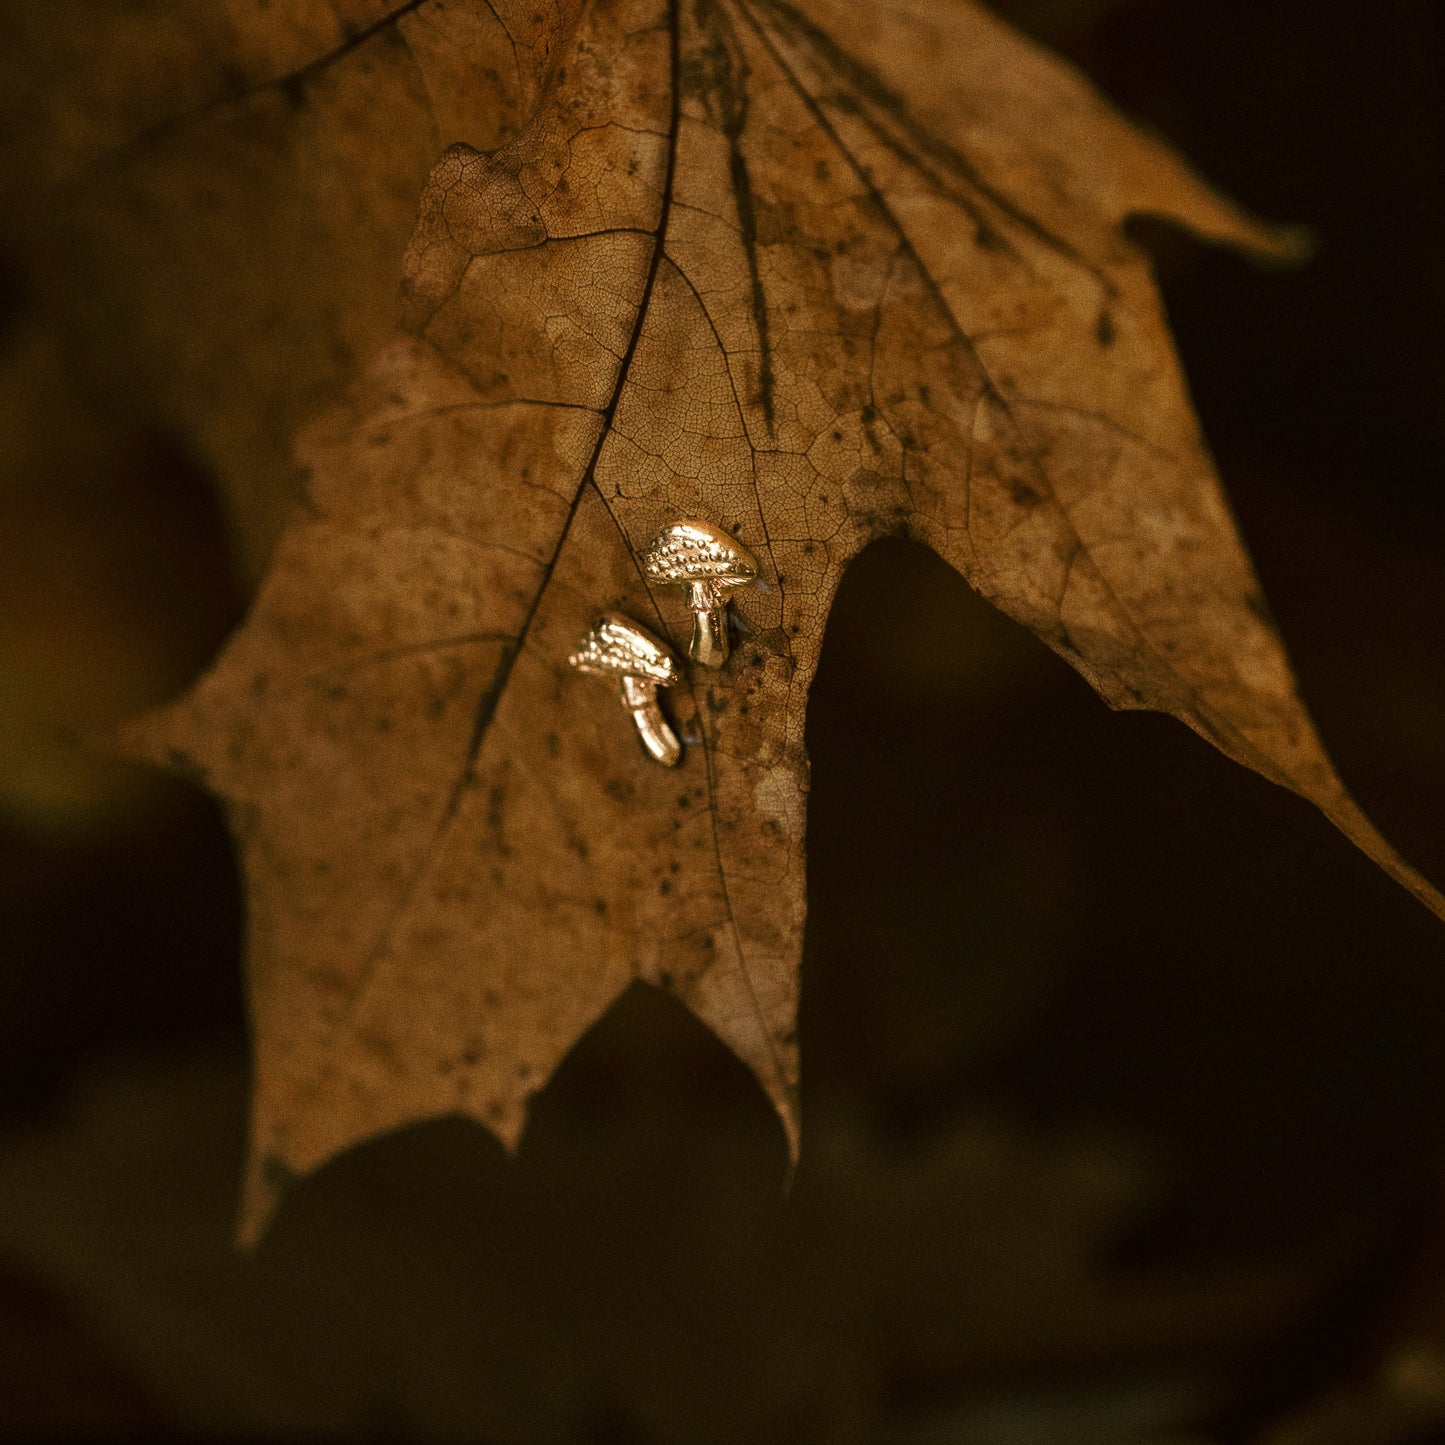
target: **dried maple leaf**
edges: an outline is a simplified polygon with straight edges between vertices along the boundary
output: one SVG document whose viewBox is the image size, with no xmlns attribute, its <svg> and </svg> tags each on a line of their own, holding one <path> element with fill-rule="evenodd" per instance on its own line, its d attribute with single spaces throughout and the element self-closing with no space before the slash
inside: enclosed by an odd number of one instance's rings
<svg viewBox="0 0 1445 1445">
<path fill-rule="evenodd" d="M 1080 78 L 971 5 L 943 0 L 569 0 L 552 19 L 535 107 L 513 140 L 489 155 L 456 145 L 431 174 L 405 268 L 403 324 L 344 403 L 304 434 L 309 513 L 286 532 L 250 621 L 187 700 L 136 729 L 137 746 L 192 765 L 229 804 L 250 893 L 257 1090 L 245 1229 L 256 1232 L 285 1182 L 368 1135 L 439 1113 L 469 1114 L 514 1143 L 530 1097 L 593 1020 L 636 978 L 666 988 L 715 1030 L 754 1071 L 797 1141 L 795 1010 L 804 907 L 805 707 L 832 596 L 849 559 L 884 534 L 921 540 L 1077 668 L 1112 706 L 1169 711 L 1237 760 L 1309 799 L 1437 913 L 1445 903 L 1383 843 L 1343 791 L 1304 713 L 1191 412 L 1146 258 L 1121 231 L 1131 214 L 1163 215 L 1208 238 L 1268 256 L 1293 242 L 1243 216 L 1105 106 Z M 725 670 L 674 689 L 687 755 L 676 773 L 645 759 L 622 709 L 565 661 L 596 612 L 616 609 L 683 640 L 690 622 L 681 599 L 648 592 L 637 559 L 659 527 L 685 515 L 721 523 L 758 556 L 762 577 L 735 602 L 742 635 Z"/>
</svg>

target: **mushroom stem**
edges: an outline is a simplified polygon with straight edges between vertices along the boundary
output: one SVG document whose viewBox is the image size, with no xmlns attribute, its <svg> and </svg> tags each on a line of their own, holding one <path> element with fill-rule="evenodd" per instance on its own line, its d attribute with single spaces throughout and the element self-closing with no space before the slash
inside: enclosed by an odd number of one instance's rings
<svg viewBox="0 0 1445 1445">
<path fill-rule="evenodd" d="M 626 676 L 621 679 L 620 691 L 624 702 L 630 712 L 644 747 L 652 758 L 665 766 L 675 766 L 681 758 L 681 744 L 662 713 L 657 698 L 657 684 L 649 679 L 633 676 Z"/>
<path fill-rule="evenodd" d="M 727 660 L 730 652 L 727 630 L 727 617 L 726 604 L 719 588 L 710 579 L 688 583 L 688 605 L 696 619 L 688 653 L 694 661 L 703 666 L 716 669 L 722 667 Z"/>
</svg>

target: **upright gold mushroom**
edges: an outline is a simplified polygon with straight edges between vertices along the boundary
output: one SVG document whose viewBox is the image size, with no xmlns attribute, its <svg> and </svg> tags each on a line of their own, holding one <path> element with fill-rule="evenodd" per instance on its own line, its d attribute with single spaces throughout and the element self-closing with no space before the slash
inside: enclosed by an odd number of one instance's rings
<svg viewBox="0 0 1445 1445">
<path fill-rule="evenodd" d="M 675 766 L 681 758 L 681 744 L 663 714 L 657 699 L 657 688 L 677 682 L 680 670 L 672 652 L 665 644 L 621 614 L 611 613 L 601 616 L 567 661 L 579 672 L 618 681 L 621 695 L 648 755 L 665 766 Z"/>
<path fill-rule="evenodd" d="M 688 605 L 696 620 L 688 654 L 705 667 L 720 668 L 728 659 L 727 593 L 756 581 L 759 566 L 751 553 L 737 540 L 706 521 L 687 518 L 668 526 L 651 541 L 642 558 L 644 572 L 652 586 L 673 586 L 686 588 Z"/>
</svg>

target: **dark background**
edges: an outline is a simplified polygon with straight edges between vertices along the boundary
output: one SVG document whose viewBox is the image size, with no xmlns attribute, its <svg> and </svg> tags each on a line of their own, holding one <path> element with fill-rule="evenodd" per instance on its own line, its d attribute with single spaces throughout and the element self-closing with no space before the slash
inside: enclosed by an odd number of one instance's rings
<svg viewBox="0 0 1445 1445">
<path fill-rule="evenodd" d="M 5 265 L 0 295 L 5 470 L 0 481 L 0 1434 L 89 1436 L 164 1431 L 207 1438 L 468 1435 L 509 1442 L 807 1441 L 915 1445 L 1174 1445 L 1445 1440 L 1445 966 L 1445 933 L 1305 805 L 1223 760 L 1172 720 L 1108 713 L 1071 672 L 921 549 L 880 543 L 850 572 L 833 615 L 811 707 L 810 918 L 803 995 L 805 1151 L 792 1192 L 783 1197 L 784 1146 L 764 1097 L 725 1049 L 661 996 L 635 990 L 584 1040 L 540 1098 L 515 1163 L 478 1129 L 442 1122 L 358 1149 L 297 1191 L 254 1257 L 229 1252 L 246 1095 L 239 903 L 230 846 L 215 808 L 187 788 L 78 753 L 65 739 L 182 685 L 212 654 L 245 607 L 208 477 L 163 435 L 130 425 L 76 438 L 62 402 L 35 407 L 34 306 L 23 264 Z M 1386 834 L 1437 883 L 1445 879 L 1445 16 L 1427 0 L 1351 5 L 1301 0 L 1017 0 L 994 7 L 1081 63 L 1108 93 L 1260 214 L 1314 226 L 1321 250 L 1305 269 L 1272 273 L 1147 227 L 1181 350 L 1234 507 L 1322 732 L 1347 782 Z"/>
</svg>

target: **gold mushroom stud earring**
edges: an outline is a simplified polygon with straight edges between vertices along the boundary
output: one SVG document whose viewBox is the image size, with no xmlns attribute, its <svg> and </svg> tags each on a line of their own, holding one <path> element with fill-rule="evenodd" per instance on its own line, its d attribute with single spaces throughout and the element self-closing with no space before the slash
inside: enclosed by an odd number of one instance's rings
<svg viewBox="0 0 1445 1445">
<path fill-rule="evenodd" d="M 662 712 L 657 699 L 657 688 L 677 682 L 680 668 L 668 646 L 621 614 L 609 613 L 600 617 L 567 661 L 579 672 L 618 681 L 622 699 L 632 718 L 647 754 L 668 768 L 679 763 L 683 748 Z"/>
<path fill-rule="evenodd" d="M 652 540 L 642 557 L 643 570 L 651 585 L 686 588 L 687 604 L 696 619 L 688 654 L 704 667 L 720 668 L 729 656 L 727 625 L 728 593 L 755 581 L 759 572 L 756 559 L 739 541 L 704 520 L 685 519 L 668 526 Z"/>
</svg>

